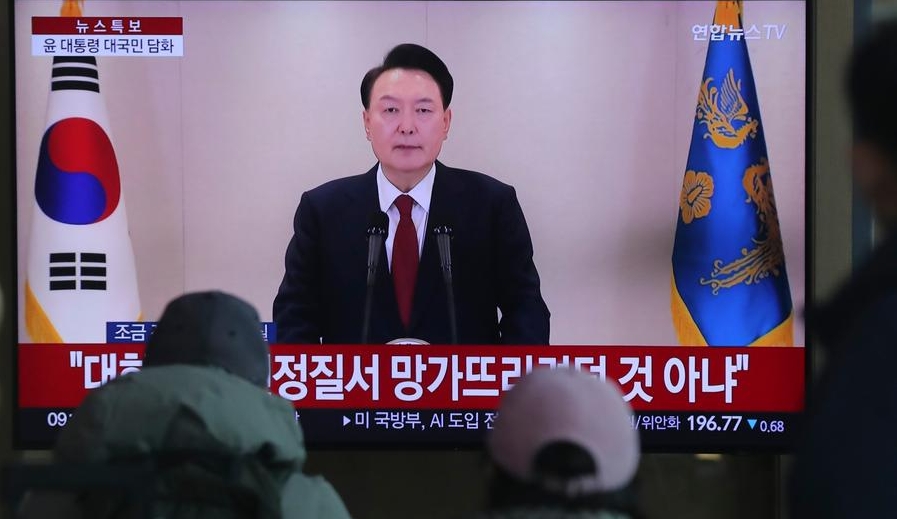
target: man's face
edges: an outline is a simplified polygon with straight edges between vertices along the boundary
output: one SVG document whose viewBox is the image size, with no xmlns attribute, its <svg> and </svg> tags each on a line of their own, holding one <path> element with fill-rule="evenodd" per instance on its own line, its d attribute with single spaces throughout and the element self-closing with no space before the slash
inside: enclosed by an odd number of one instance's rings
<svg viewBox="0 0 897 519">
<path fill-rule="evenodd" d="M 374 154 L 380 162 L 386 174 L 411 177 L 425 174 L 436 159 L 448 134 L 451 120 L 451 110 L 444 110 L 438 85 L 430 75 L 420 70 L 392 69 L 381 74 L 372 87 L 369 108 L 362 113 L 368 140 L 370 140 Z"/>
</svg>

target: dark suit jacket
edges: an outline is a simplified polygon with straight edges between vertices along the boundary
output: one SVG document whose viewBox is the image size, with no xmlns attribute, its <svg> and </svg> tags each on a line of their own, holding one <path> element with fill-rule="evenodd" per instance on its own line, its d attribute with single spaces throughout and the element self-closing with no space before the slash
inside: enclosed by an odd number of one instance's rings
<svg viewBox="0 0 897 519">
<path fill-rule="evenodd" d="M 801 424 L 791 476 L 791 517 L 795 519 L 820 519 L 882 517 L 895 517 L 894 489 L 897 478 L 897 444 L 894 440 L 894 432 L 897 427 L 897 385 L 893 378 L 897 355 L 897 233 L 892 232 L 829 301 L 808 310 L 806 320 L 814 351 L 822 351 L 825 364 L 809 394 L 807 411 Z"/>
<path fill-rule="evenodd" d="M 448 344 L 451 340 L 446 293 L 433 226 L 440 223 L 453 226 L 452 258 L 458 341 L 463 344 L 549 344 L 549 312 L 541 296 L 539 277 L 534 264 L 532 242 L 514 188 L 481 173 L 451 168 L 437 162 L 428 222 L 415 289 L 410 328 L 406 330 L 399 316 L 385 249 L 381 252 L 374 291 L 369 343 L 383 343 L 401 337 L 419 338 L 434 344 Z M 294 219 L 294 235 L 287 246 L 284 277 L 273 305 L 278 343 L 360 343 L 366 286 L 367 258 L 367 230 L 373 212 L 380 211 L 375 167 L 364 174 L 331 181 L 303 194 Z"/>
</svg>

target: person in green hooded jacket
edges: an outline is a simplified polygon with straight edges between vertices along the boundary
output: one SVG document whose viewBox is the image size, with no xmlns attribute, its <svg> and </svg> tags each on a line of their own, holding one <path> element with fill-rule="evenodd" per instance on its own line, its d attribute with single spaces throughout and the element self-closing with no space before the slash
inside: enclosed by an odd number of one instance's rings
<svg viewBox="0 0 897 519">
<path fill-rule="evenodd" d="M 57 463 L 91 466 L 150 466 L 152 475 L 142 503 L 123 493 L 93 489 L 49 498 L 36 496 L 26 501 L 27 516 L 122 517 L 226 518 L 231 517 L 348 519 L 350 515 L 336 491 L 326 480 L 301 472 L 306 458 L 303 435 L 290 402 L 267 392 L 269 376 L 269 348 L 261 336 L 259 317 L 253 306 L 221 291 L 186 294 L 169 303 L 146 347 L 143 370 L 117 378 L 89 394 L 58 438 L 54 453 Z"/>
</svg>

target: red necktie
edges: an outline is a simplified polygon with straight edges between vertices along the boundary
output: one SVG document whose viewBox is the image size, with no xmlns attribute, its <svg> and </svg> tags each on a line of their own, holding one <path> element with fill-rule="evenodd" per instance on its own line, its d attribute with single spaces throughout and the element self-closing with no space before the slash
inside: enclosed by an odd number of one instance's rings
<svg viewBox="0 0 897 519">
<path fill-rule="evenodd" d="M 413 200 L 409 195 L 403 194 L 396 198 L 394 203 L 400 214 L 393 245 L 392 258 L 392 271 L 394 286 L 400 317 L 406 329 L 409 328 L 412 305 L 419 260 L 417 233 L 411 215 Z"/>
</svg>

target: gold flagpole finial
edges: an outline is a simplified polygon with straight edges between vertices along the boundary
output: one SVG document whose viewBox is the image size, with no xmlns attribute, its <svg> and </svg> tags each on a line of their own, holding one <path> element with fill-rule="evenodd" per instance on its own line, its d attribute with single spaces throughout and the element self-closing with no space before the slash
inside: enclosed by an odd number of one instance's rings
<svg viewBox="0 0 897 519">
<path fill-rule="evenodd" d="M 743 12 L 742 0 L 736 1 L 718 1 L 715 11 L 713 21 L 714 25 L 724 25 L 728 27 L 741 28 L 741 16 Z"/>
<path fill-rule="evenodd" d="M 75 17 L 82 16 L 82 7 L 85 0 L 64 0 L 60 9 L 60 16 L 65 17 Z"/>
</svg>

